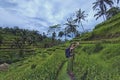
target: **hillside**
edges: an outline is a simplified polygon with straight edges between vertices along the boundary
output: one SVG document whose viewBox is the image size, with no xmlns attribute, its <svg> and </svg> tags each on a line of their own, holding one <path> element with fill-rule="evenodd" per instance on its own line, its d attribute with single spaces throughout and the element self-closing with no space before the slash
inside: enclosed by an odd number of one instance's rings
<svg viewBox="0 0 120 80">
<path fill-rule="evenodd" d="M 81 43 L 75 50 L 76 55 L 75 56 L 74 63 L 74 67 L 73 71 L 75 78 L 75 80 L 120 80 L 120 36 L 120 13 L 109 20 L 105 21 L 104 23 L 98 24 L 92 32 L 88 32 L 84 34 L 80 37 L 74 39 L 58 46 L 53 47 L 45 49 L 37 49 L 36 51 L 36 55 L 33 55 L 26 58 L 26 59 L 13 64 L 9 65 L 9 69 L 6 71 L 1 71 L 0 74 L 0 80 L 70 80 L 70 76 L 68 75 L 66 70 L 67 66 L 67 60 L 65 57 L 64 51 L 67 46 L 69 46 L 70 43 L 73 42 L 77 41 Z"/>
<path fill-rule="evenodd" d="M 111 39 L 120 37 L 120 14 L 119 14 L 115 16 L 106 21 L 99 24 L 95 26 L 95 27 L 92 32 L 89 32 L 82 35 L 82 39 L 85 40 L 94 40 L 107 39 Z"/>
<path fill-rule="evenodd" d="M 26 29 L 21 29 L 17 27 L 11 28 L 7 28 L 9 27 L 4 28 L 0 27 L 0 64 L 5 63 L 5 62 L 10 64 L 13 63 L 23 60 L 24 58 L 32 55 L 36 55 L 36 50 L 42 48 L 46 48 L 61 44 L 62 42 L 62 41 L 54 39 L 53 37 L 53 39 L 49 37 L 46 36 L 46 34 L 41 34 L 37 32 L 39 31 L 33 31 L 35 30 L 31 31 Z"/>
</svg>

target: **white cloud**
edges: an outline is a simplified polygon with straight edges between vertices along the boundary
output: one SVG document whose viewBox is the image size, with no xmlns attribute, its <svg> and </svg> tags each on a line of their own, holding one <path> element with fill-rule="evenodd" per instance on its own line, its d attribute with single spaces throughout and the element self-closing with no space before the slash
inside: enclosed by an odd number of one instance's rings
<svg viewBox="0 0 120 80">
<path fill-rule="evenodd" d="M 24 22 L 24 19 L 19 17 L 19 16 L 12 14 L 2 8 L 0 8 L 0 24 L 2 24 L 7 25 L 5 24 L 12 25 L 20 25 L 26 22 L 25 20 Z"/>
<path fill-rule="evenodd" d="M 6 0 L 2 1 L 0 0 L 0 3 L 4 4 L 4 6 L 2 5 L 0 5 L 1 8 L 0 13 L 1 14 L 0 17 L 0 24 L 4 24 L 16 26 L 17 25 L 23 25 L 23 29 L 25 27 L 31 29 L 44 30 L 49 26 L 56 24 L 62 23 L 66 21 L 66 18 L 70 16 L 73 13 L 80 8 L 83 10 L 87 11 L 86 12 L 89 16 L 87 18 L 88 22 L 84 22 L 83 24 L 88 27 L 90 28 L 94 28 L 93 27 L 97 22 L 96 23 L 94 22 L 95 20 L 93 17 L 94 11 L 93 13 L 92 7 L 92 3 L 96 0 L 91 1 L 91 0 L 59 0 Z M 12 5 L 11 6 L 11 7 L 8 6 Z M 6 4 L 6 8 L 5 6 Z M 5 19 L 4 17 L 5 15 Z M 9 4 L 11 5 L 8 5 Z"/>
</svg>

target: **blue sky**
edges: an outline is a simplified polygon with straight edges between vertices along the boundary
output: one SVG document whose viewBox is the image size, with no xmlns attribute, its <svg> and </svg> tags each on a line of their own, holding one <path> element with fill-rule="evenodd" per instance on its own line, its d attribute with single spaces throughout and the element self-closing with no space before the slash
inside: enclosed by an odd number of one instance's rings
<svg viewBox="0 0 120 80">
<path fill-rule="evenodd" d="M 41 31 L 39 32 L 47 31 L 48 27 L 52 25 L 59 24 L 64 24 L 69 16 L 75 12 L 80 8 L 86 12 L 87 15 L 88 13 L 87 21 L 85 22 L 83 22 L 85 29 L 93 29 L 95 25 L 103 21 L 101 20 L 103 19 L 99 19 L 96 21 L 94 17 L 93 17 L 95 13 L 92 8 L 92 3 L 96 1 L 94 0 L 0 0 L 0 26 L 9 26 L 11 27 L 16 26 L 20 26 L 18 27 L 32 30 L 34 29 L 35 30 Z"/>
</svg>

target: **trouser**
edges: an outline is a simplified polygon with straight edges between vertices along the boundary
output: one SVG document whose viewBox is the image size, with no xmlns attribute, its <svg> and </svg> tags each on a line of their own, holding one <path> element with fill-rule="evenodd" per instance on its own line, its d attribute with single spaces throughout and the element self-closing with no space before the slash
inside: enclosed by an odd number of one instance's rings
<svg viewBox="0 0 120 80">
<path fill-rule="evenodd" d="M 68 58 L 68 62 L 67 69 L 68 72 L 72 72 L 73 70 L 73 57 L 69 57 L 71 58 Z"/>
</svg>

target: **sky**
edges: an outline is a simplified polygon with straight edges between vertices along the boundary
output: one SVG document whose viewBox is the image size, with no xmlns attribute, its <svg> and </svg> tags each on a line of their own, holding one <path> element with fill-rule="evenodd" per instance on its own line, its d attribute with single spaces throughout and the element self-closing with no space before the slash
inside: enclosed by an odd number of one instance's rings
<svg viewBox="0 0 120 80">
<path fill-rule="evenodd" d="M 79 9 L 81 8 L 81 10 L 86 12 L 88 15 L 86 19 L 86 21 L 83 21 L 83 25 L 85 29 L 92 29 L 96 26 L 95 25 L 103 21 L 103 19 L 101 18 L 96 21 L 94 17 L 95 12 L 93 11 L 92 7 L 93 5 L 91 4 L 97 0 L 0 0 L 0 26 L 6 27 L 7 26 L 11 27 L 18 26 L 21 28 L 33 30 L 37 30 L 41 32 L 47 31 L 48 27 L 54 25 L 58 24 L 62 24 L 66 23 L 67 18 L 68 18 Z"/>
</svg>

